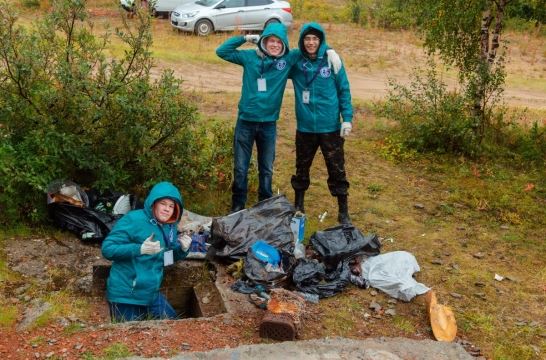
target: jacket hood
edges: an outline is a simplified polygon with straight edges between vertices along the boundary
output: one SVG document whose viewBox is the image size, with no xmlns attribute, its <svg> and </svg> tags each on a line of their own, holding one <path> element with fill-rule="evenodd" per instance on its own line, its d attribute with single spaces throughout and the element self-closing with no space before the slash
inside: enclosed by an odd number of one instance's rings
<svg viewBox="0 0 546 360">
<path fill-rule="evenodd" d="M 167 222 L 170 223 L 179 221 L 182 214 L 183 206 L 183 199 L 179 191 L 172 183 L 168 182 L 161 182 L 153 186 L 144 203 L 144 211 L 150 219 L 154 219 L 153 210 L 154 203 L 158 200 L 165 198 L 172 199 L 175 203 L 175 210 L 172 218 Z"/>
<path fill-rule="evenodd" d="M 317 54 L 317 58 L 323 58 L 328 47 L 326 40 L 326 35 L 324 30 L 321 25 L 315 22 L 311 22 L 303 25 L 301 30 L 299 39 L 298 46 L 303 55 L 307 58 L 307 53 L 306 53 L 303 41 L 304 36 L 311 30 L 314 30 L 322 34 L 321 38 L 321 42 Z"/>
<path fill-rule="evenodd" d="M 284 46 L 283 51 L 279 56 L 280 57 L 288 53 L 289 49 L 289 43 L 287 33 L 286 26 L 280 23 L 273 23 L 268 25 L 267 25 L 262 33 L 258 42 L 258 47 L 261 52 L 265 54 L 269 55 L 265 48 L 265 39 L 271 36 L 275 36 L 281 40 Z"/>
</svg>

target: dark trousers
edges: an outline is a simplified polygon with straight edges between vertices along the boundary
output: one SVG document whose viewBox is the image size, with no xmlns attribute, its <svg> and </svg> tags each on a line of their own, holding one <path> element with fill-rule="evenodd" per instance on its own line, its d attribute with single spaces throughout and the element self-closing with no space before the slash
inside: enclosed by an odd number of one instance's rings
<svg viewBox="0 0 546 360">
<path fill-rule="evenodd" d="M 339 131 L 328 133 L 305 133 L 296 131 L 296 174 L 292 176 L 291 181 L 292 186 L 295 191 L 304 191 L 308 189 L 310 184 L 310 178 L 309 171 L 318 148 L 320 147 L 322 153 L 325 161 L 328 173 L 328 178 L 327 183 L 332 196 L 347 195 L 349 186 L 346 176 L 344 162 L 344 139 L 339 135 Z"/>
<path fill-rule="evenodd" d="M 108 302 L 110 311 L 110 314 L 112 322 L 139 321 L 153 319 L 176 319 L 177 316 L 175 311 L 167 300 L 164 295 L 158 294 L 157 298 L 150 306 L 138 305 L 122 303 Z"/>
<path fill-rule="evenodd" d="M 232 188 L 232 206 L 239 206 L 244 207 L 247 201 L 248 183 L 248 172 L 254 144 L 256 142 L 259 179 L 258 197 L 259 201 L 272 197 L 272 187 L 273 165 L 275 158 L 276 128 L 276 122 L 251 122 L 238 119 L 234 135 L 234 176 Z"/>
</svg>

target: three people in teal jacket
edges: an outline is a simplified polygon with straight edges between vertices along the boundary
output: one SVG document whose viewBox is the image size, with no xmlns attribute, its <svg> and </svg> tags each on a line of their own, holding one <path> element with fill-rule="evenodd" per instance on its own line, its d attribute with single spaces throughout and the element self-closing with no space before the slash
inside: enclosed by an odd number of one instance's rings
<svg viewBox="0 0 546 360">
<path fill-rule="evenodd" d="M 168 182 L 160 182 L 153 187 L 145 201 L 143 209 L 130 211 L 119 220 L 102 244 L 102 253 L 105 258 L 113 262 L 107 282 L 107 295 L 112 321 L 128 321 L 150 319 L 174 319 L 177 315 L 175 311 L 164 296 L 159 290 L 163 279 L 164 267 L 170 265 L 175 261 L 185 258 L 191 243 L 191 238 L 186 235 L 178 237 L 177 226 L 183 211 L 183 199 L 178 189 L 172 184 Z"/>
<path fill-rule="evenodd" d="M 320 148 L 326 163 L 328 174 L 327 182 L 331 195 L 337 197 L 339 210 L 338 215 L 338 221 L 343 224 L 351 223 L 348 211 L 348 193 L 349 183 L 346 177 L 344 151 L 344 138 L 351 132 L 353 114 L 350 89 L 345 68 L 341 67 L 339 71 L 332 70 L 328 65 L 326 35 L 322 27 L 316 23 L 307 23 L 301 29 L 298 45 L 302 55 L 298 60 L 296 65 L 291 69 L 290 76 L 293 82 L 295 97 L 297 126 L 296 139 L 296 173 L 290 181 L 295 192 L 295 203 L 297 210 L 304 212 L 304 195 L 310 184 L 310 178 L 309 171 L 318 148 Z"/>
</svg>

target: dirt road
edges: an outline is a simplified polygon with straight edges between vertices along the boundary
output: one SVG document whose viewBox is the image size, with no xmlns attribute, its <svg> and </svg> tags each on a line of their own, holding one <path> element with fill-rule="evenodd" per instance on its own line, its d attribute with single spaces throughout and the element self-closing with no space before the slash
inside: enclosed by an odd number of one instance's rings
<svg viewBox="0 0 546 360">
<path fill-rule="evenodd" d="M 178 64 L 174 67 L 160 62 L 157 67 L 153 69 L 154 75 L 158 75 L 162 68 L 172 67 L 177 76 L 185 80 L 184 87 L 200 91 L 215 92 L 221 91 L 236 92 L 240 91 L 241 85 L 242 68 L 238 66 L 221 66 L 210 64 L 197 64 L 190 63 Z M 351 85 L 352 97 L 363 100 L 379 100 L 385 98 L 388 92 L 388 82 L 391 77 L 399 82 L 407 85 L 410 81 L 406 74 L 388 73 L 362 73 L 348 69 L 348 74 Z M 508 105 L 526 107 L 537 109 L 546 109 L 546 91 L 536 91 L 523 88 L 507 87 L 505 93 L 505 99 Z M 455 81 L 447 79 L 448 85 L 455 87 Z M 286 90 L 292 92 L 292 87 L 289 83 Z"/>
</svg>

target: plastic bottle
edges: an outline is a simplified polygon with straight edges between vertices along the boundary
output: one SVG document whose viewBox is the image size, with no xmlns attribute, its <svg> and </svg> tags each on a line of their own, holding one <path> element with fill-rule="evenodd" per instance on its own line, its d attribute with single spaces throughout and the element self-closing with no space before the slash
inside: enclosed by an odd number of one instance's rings
<svg viewBox="0 0 546 360">
<path fill-rule="evenodd" d="M 296 242 L 293 254 L 296 259 L 304 258 L 305 256 L 305 246 L 300 242 Z"/>
</svg>

